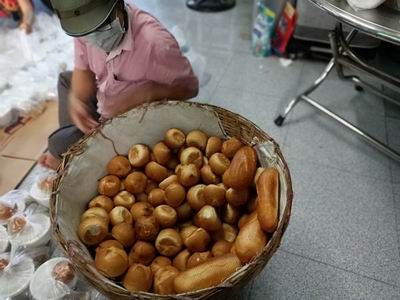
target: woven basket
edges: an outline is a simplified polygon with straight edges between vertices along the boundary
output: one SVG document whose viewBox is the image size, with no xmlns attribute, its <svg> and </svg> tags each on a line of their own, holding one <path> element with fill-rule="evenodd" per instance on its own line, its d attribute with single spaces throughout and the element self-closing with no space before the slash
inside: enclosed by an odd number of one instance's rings
<svg viewBox="0 0 400 300">
<path fill-rule="evenodd" d="M 206 299 L 218 296 L 225 296 L 246 283 L 260 272 L 278 248 L 289 221 L 291 211 L 293 195 L 290 174 L 286 163 L 276 142 L 252 122 L 237 114 L 215 106 L 190 102 L 166 101 L 141 106 L 104 123 L 94 132 L 70 148 L 66 154 L 58 172 L 59 176 L 55 182 L 51 205 L 51 215 L 55 236 L 63 249 L 74 265 L 93 286 L 105 295 L 113 299 Z M 277 230 L 270 238 L 262 254 L 239 270 L 219 286 L 190 293 L 171 296 L 164 296 L 141 292 L 137 293 L 132 293 L 106 278 L 96 271 L 92 258 L 86 247 L 79 240 L 76 233 L 80 216 L 85 209 L 89 200 L 96 195 L 98 179 L 105 175 L 106 165 L 109 160 L 117 154 L 126 154 L 133 143 L 144 143 L 151 146 L 163 138 L 164 133 L 167 129 L 177 127 L 187 132 L 194 129 L 200 129 L 211 135 L 230 137 L 234 136 L 240 138 L 243 143 L 255 146 L 260 162 L 262 166 L 274 166 L 279 170 L 280 182 L 279 223 Z"/>
</svg>

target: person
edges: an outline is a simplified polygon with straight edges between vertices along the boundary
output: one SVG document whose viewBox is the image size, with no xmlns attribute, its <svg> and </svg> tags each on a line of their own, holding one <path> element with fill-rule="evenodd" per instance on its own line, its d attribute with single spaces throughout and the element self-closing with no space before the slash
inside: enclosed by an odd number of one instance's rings
<svg viewBox="0 0 400 300">
<path fill-rule="evenodd" d="M 18 23 L 18 27 L 23 31 L 29 35 L 32 31 L 32 27 L 34 20 L 34 10 L 32 2 L 29 0 L 0 0 L 0 17 L 7 18 L 11 18 Z"/>
<path fill-rule="evenodd" d="M 144 103 L 166 99 L 185 100 L 195 97 L 198 92 L 199 84 L 188 60 L 183 56 L 175 39 L 154 17 L 131 4 L 127 4 L 122 0 L 108 0 L 103 1 L 93 0 L 79 1 L 51 0 L 54 11 L 58 15 L 63 30 L 69 35 L 74 37 L 75 64 L 73 72 L 60 73 L 58 84 L 59 110 L 59 122 L 60 128 L 50 135 L 48 141 L 48 151 L 38 160 L 41 164 L 55 170 L 61 162 L 62 155 L 70 145 L 78 141 L 82 136 L 95 128 L 99 123 L 99 119 L 109 119 Z"/>
</svg>

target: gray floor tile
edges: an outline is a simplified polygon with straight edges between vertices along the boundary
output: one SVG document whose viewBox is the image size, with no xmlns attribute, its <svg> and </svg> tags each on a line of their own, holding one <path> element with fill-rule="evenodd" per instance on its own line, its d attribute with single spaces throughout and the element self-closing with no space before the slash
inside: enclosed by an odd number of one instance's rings
<svg viewBox="0 0 400 300">
<path fill-rule="evenodd" d="M 297 87 L 303 63 L 302 61 L 296 61 L 288 67 L 281 66 L 278 58 L 272 57 L 267 59 L 255 57 L 251 54 L 239 53 L 241 54 L 235 53 L 227 70 L 220 84 L 221 86 L 229 88 L 237 88 L 240 83 L 240 88 L 246 91 L 256 91 L 260 93 L 272 96 L 275 96 L 281 99 L 292 97 Z"/>
<path fill-rule="evenodd" d="M 386 156 L 374 148 L 367 144 L 361 138 L 321 113 L 318 113 L 301 102 L 285 126 L 289 127 L 284 149 L 287 155 L 297 159 L 313 162 L 348 171 L 356 174 L 374 177 L 383 180 L 390 180 L 390 176 L 389 160 Z M 354 115 L 353 118 L 358 120 L 358 124 L 368 132 L 379 139 L 385 142 L 386 135 L 384 118 L 371 115 L 362 114 L 358 116 Z"/>
<path fill-rule="evenodd" d="M 316 162 L 362 175 L 370 176 L 388 180 L 390 173 L 388 158 L 378 151 L 367 144 L 356 135 L 307 104 L 301 101 L 291 112 L 285 124 L 290 128 L 286 140 L 288 155 L 309 161 Z M 328 79 L 310 96 L 314 99 L 379 140 L 386 143 L 386 129 L 383 104 L 382 100 L 369 93 L 356 92 L 351 82 L 338 81 L 336 73 L 332 73 Z M 298 90 L 302 90 L 307 85 L 315 79 L 324 67 L 324 63 L 305 61 Z"/>
<path fill-rule="evenodd" d="M 390 103 L 392 102 L 385 101 L 384 106 L 385 104 L 385 112 L 387 117 L 391 117 L 393 118 L 400 119 L 400 107 L 397 105 Z"/>
<path fill-rule="evenodd" d="M 400 285 L 400 262 L 392 188 L 391 183 L 367 177 L 360 177 L 331 168 L 290 158 L 288 161 L 294 184 L 294 204 L 291 221 L 283 243 L 283 249 L 307 257 L 390 283 Z"/>
<path fill-rule="evenodd" d="M 287 131 L 287 127 L 277 127 L 273 122 L 274 117 L 278 114 L 278 106 L 281 101 L 275 97 L 253 92 L 249 92 L 239 89 L 233 88 L 219 87 L 213 95 L 212 95 L 210 103 L 230 110 L 238 113 L 249 119 L 266 131 L 269 135 L 282 145 L 286 136 Z"/>
<path fill-rule="evenodd" d="M 328 77 L 314 92 L 310 94 L 310 97 L 315 99 L 322 104 L 327 106 L 335 112 L 340 113 L 345 117 L 351 117 L 353 111 L 357 111 L 361 113 L 385 116 L 383 100 L 368 92 L 358 92 L 354 87 L 354 83 L 348 81 L 344 81 L 339 79 L 335 70 L 332 70 Z M 306 61 L 305 60 L 301 78 L 299 83 L 298 92 L 302 92 L 306 88 L 307 88 L 319 77 L 326 65 L 326 62 L 312 61 Z"/>
<path fill-rule="evenodd" d="M 388 117 L 386 120 L 387 131 L 388 139 L 389 144 L 394 144 L 392 145 L 399 144 L 400 144 L 400 119 L 393 118 Z"/>
<path fill-rule="evenodd" d="M 261 274 L 255 279 L 251 294 L 249 299 L 253 300 L 280 299 L 364 299 L 398 299 L 400 296 L 400 289 L 356 274 L 347 272 L 315 261 L 310 260 L 282 251 L 278 251 Z"/>
<path fill-rule="evenodd" d="M 224 50 L 199 50 L 195 49 L 200 55 L 204 56 L 206 63 L 206 67 L 204 77 L 205 78 L 203 86 L 200 87 L 199 95 L 196 98 L 197 101 L 207 102 L 215 91 L 218 85 L 222 79 L 224 73 L 228 67 L 233 55 L 231 52 Z"/>
<path fill-rule="evenodd" d="M 400 162 L 399 162 L 392 159 L 390 161 L 391 177 L 392 181 L 395 185 L 396 186 L 400 186 Z M 393 149 L 399 153 L 400 153 L 400 143 L 391 143 L 390 145 Z M 399 190 L 400 192 L 400 187 Z"/>
</svg>

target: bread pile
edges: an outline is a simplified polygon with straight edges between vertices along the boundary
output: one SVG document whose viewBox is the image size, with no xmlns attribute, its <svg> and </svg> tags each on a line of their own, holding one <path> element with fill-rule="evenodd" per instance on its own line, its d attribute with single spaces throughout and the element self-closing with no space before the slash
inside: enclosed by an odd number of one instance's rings
<svg viewBox="0 0 400 300">
<path fill-rule="evenodd" d="M 276 230 L 278 223 L 279 172 L 274 168 L 259 168 L 255 149 L 243 144 L 236 137 L 226 140 L 213 136 L 209 137 L 198 129 L 187 134 L 176 128 L 167 130 L 163 140 L 151 148 L 146 145 L 138 144 L 132 146 L 127 156 L 116 156 L 107 165 L 107 176 L 100 179 L 97 196 L 89 202 L 87 210 L 82 214 L 78 234 L 81 240 L 94 254 L 96 267 L 101 274 L 120 283 L 131 292 L 142 291 L 165 295 L 189 292 L 218 285 L 262 252 L 271 234 Z"/>
</svg>

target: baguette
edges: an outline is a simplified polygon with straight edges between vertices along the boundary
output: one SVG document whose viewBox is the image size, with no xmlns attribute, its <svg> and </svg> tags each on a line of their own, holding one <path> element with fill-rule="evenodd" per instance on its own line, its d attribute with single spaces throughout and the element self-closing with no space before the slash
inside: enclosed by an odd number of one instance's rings
<svg viewBox="0 0 400 300">
<path fill-rule="evenodd" d="M 257 207 L 257 211 L 258 219 L 260 223 L 262 229 L 267 233 L 271 233 L 275 231 L 278 225 L 278 208 L 279 186 L 279 175 L 278 171 L 274 168 L 269 168 L 263 171 L 257 181 L 256 187 L 258 196 Z"/>
<path fill-rule="evenodd" d="M 237 270 L 240 268 L 241 264 L 239 259 L 235 255 L 227 254 L 226 255 L 211 259 L 197 266 L 180 273 L 174 280 L 174 288 L 177 293 L 184 293 L 207 288 L 217 286 Z"/>
</svg>

